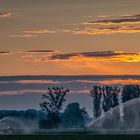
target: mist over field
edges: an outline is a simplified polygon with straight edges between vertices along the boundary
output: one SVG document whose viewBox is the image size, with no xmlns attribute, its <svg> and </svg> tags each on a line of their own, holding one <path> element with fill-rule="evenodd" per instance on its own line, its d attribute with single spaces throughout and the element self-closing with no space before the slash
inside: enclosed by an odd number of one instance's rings
<svg viewBox="0 0 140 140">
<path fill-rule="evenodd" d="M 138 86 L 136 86 L 140 84 L 140 76 L 136 75 L 100 75 L 70 76 L 46 76 L 44 75 L 40 76 L 1 76 L 0 79 L 0 126 L 2 130 L 6 130 L 11 128 L 17 130 L 23 129 L 26 133 L 35 130 L 40 131 L 40 124 L 44 126 L 48 122 L 42 122 L 39 120 L 45 120 L 48 112 L 44 112 L 40 107 L 40 103 L 42 102 L 42 95 L 49 94 L 48 91 L 49 88 L 59 87 L 63 87 L 69 90 L 65 97 L 65 101 L 60 112 L 62 121 L 59 127 L 59 131 L 64 131 L 63 128 L 80 128 L 80 130 L 76 129 L 74 130 L 82 132 L 84 127 L 87 128 L 86 132 L 94 131 L 98 133 L 109 133 L 113 132 L 118 133 L 124 132 L 123 130 L 125 127 L 125 133 L 132 131 L 131 126 L 134 133 L 139 132 L 139 126 L 136 121 L 139 120 L 139 110 L 136 111 L 137 106 L 139 106 L 139 99 L 132 99 L 136 97 L 134 96 L 139 97 L 139 93 L 137 91 Z M 114 108 L 102 108 L 105 100 L 105 96 L 109 99 L 112 95 L 114 102 Z M 106 87 L 106 96 L 104 90 L 101 98 L 96 97 L 96 93 L 93 89 L 99 88 L 99 90 L 102 90 L 101 87 Z M 85 114 L 85 120 L 82 120 L 80 114 L 75 114 L 78 110 L 75 113 L 72 111 L 74 108 L 83 111 L 87 112 L 89 114 Z M 98 112 L 99 106 L 94 102 L 100 102 L 100 106 L 102 109 L 100 113 Z M 122 95 L 122 90 L 121 88 L 125 89 L 126 84 L 126 94 Z M 118 97 L 113 95 L 115 91 L 117 95 L 117 91 L 120 86 L 120 91 L 118 91 Z M 111 88 L 112 85 L 112 90 L 114 85 L 114 91 L 109 92 L 108 88 Z M 106 105 L 109 105 L 110 100 L 106 100 Z M 91 97 L 92 89 L 93 91 L 93 97 Z M 73 123 L 69 122 L 72 118 Z M 130 97 L 132 93 L 134 97 Z M 95 114 L 96 110 L 99 114 Z M 127 96 L 131 98 L 127 99 Z M 132 115 L 134 119 L 131 118 Z M 112 94 L 110 97 L 110 93 Z"/>
<path fill-rule="evenodd" d="M 74 102 L 79 102 L 80 106 L 82 107 L 86 107 L 86 109 L 90 116 L 92 116 L 92 99 L 90 96 L 90 90 L 92 89 L 93 85 L 99 85 L 104 84 L 102 85 L 113 84 L 121 85 L 126 84 L 139 84 L 140 82 L 140 76 L 135 75 L 129 75 L 131 76 L 126 75 L 114 76 L 116 75 L 108 76 L 109 75 L 103 76 L 98 76 L 88 75 L 90 76 L 84 75 L 86 76 L 1 76 L 0 79 L 0 108 L 3 109 L 14 109 L 19 110 L 32 108 L 35 109 L 40 109 L 39 104 L 41 101 L 41 95 L 45 93 L 46 93 L 48 87 L 62 86 L 69 89 L 70 91 L 66 96 L 66 101 L 64 104 L 63 109 L 65 108 L 67 104 Z"/>
</svg>

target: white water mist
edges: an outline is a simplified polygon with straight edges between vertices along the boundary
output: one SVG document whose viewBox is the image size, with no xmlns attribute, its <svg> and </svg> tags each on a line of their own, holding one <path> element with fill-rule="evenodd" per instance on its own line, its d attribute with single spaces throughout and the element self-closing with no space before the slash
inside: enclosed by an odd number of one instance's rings
<svg viewBox="0 0 140 140">
<path fill-rule="evenodd" d="M 122 95 L 122 89 L 124 88 L 120 87 L 121 89 L 120 93 L 119 94 L 118 100 L 119 104 L 119 109 L 120 117 L 120 121 L 123 121 L 124 111 L 123 113 L 123 108 Z"/>
</svg>

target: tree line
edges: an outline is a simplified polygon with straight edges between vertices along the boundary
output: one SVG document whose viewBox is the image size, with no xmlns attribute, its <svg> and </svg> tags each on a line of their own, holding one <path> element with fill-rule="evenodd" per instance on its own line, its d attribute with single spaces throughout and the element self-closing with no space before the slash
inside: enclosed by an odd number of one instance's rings
<svg viewBox="0 0 140 140">
<path fill-rule="evenodd" d="M 121 103 L 123 103 L 128 101 L 132 99 L 140 97 L 140 85 L 125 85 L 122 87 L 115 85 L 107 85 L 105 86 L 93 86 L 92 90 L 90 92 L 93 99 L 93 113 L 95 118 L 96 118 L 100 117 L 103 112 L 106 112 L 115 107 Z"/>
<path fill-rule="evenodd" d="M 85 123 L 89 118 L 89 116 L 85 108 L 80 109 L 79 104 L 80 103 L 72 103 L 68 105 L 67 106 L 63 114 L 63 116 L 60 112 L 62 109 L 63 103 L 65 102 L 65 98 L 66 94 L 70 91 L 69 89 L 65 89 L 62 87 L 55 87 L 51 88 L 48 88 L 47 93 L 42 95 L 43 102 L 41 103 L 40 104 L 41 109 L 45 112 L 47 113 L 46 118 L 39 120 L 40 128 L 52 128 L 67 127 L 83 127 Z M 90 96 L 92 97 L 93 101 L 93 112 L 94 118 L 96 118 L 100 117 L 103 112 L 106 112 L 115 107 L 118 106 L 120 102 L 124 103 L 132 99 L 140 97 L 140 85 L 126 85 L 122 86 L 114 85 L 94 85 L 92 89 L 90 91 Z"/>
</svg>

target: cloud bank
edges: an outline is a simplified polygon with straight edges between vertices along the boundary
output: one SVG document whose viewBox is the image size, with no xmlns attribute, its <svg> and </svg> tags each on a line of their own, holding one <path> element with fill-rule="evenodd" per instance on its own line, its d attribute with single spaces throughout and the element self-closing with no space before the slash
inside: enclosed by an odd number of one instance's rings
<svg viewBox="0 0 140 140">
<path fill-rule="evenodd" d="M 121 62 L 140 62 L 140 53 L 138 52 L 131 52 L 115 51 L 100 51 L 96 52 L 90 52 L 70 53 L 61 53 L 63 52 L 55 53 L 57 52 L 53 53 L 54 52 L 48 54 L 42 55 L 36 54 L 38 55 L 27 55 L 22 57 L 27 61 L 34 62 L 49 62 L 56 61 L 56 62 L 60 61 L 65 62 L 65 61 L 74 62 L 83 62 L 100 61 L 104 61 Z"/>
<path fill-rule="evenodd" d="M 133 33 L 139 33 L 140 31 L 140 26 L 135 26 L 137 27 L 133 26 L 124 26 L 118 27 L 120 26 L 116 26 L 114 27 L 103 27 L 99 28 L 91 27 L 86 27 L 78 29 L 76 29 L 64 30 L 63 32 L 71 33 L 77 35 L 106 35 L 120 33 L 130 33 L 128 34 Z"/>
<path fill-rule="evenodd" d="M 9 51 L 0 51 L 0 55 L 8 55 L 13 53 Z"/>
<path fill-rule="evenodd" d="M 10 35 L 10 37 L 28 38 L 33 37 L 38 37 L 39 35 L 54 34 L 58 34 L 65 33 L 63 34 L 70 33 L 76 35 L 89 35 L 93 36 L 98 35 L 106 35 L 120 33 L 130 34 L 135 33 L 140 33 L 140 14 L 131 15 L 127 14 L 125 15 L 115 16 L 106 16 L 106 15 L 98 17 L 100 20 L 87 21 L 80 23 L 76 24 L 76 27 L 72 26 L 74 27 L 69 28 L 69 27 L 64 29 L 62 28 L 57 28 L 54 30 L 52 30 L 46 27 L 47 28 L 38 28 L 30 30 L 21 31 L 21 33 L 16 35 Z M 92 16 L 89 17 L 92 18 Z M 78 24 L 78 28 L 77 26 Z M 101 18 L 103 19 L 100 19 Z"/>
<path fill-rule="evenodd" d="M 132 15 L 120 16 L 120 18 L 114 19 L 110 19 L 100 20 L 92 21 L 84 22 L 81 24 L 85 24 L 100 25 L 116 25 L 121 24 L 119 25 L 130 24 L 140 24 L 140 15 L 138 14 L 134 15 Z"/>
<path fill-rule="evenodd" d="M 52 50 L 30 50 L 26 52 L 33 53 L 45 53 L 48 52 L 46 53 L 51 52 L 55 52 Z"/>
<path fill-rule="evenodd" d="M 8 12 L 0 12 L 0 18 L 11 17 L 12 15 L 12 13 Z"/>
<path fill-rule="evenodd" d="M 14 35 L 10 35 L 10 37 L 24 38 L 35 37 L 39 36 L 37 35 L 46 34 L 54 34 L 58 32 L 56 31 L 50 30 L 46 28 L 44 29 L 38 29 L 30 30 L 22 31 L 21 34 Z"/>
</svg>

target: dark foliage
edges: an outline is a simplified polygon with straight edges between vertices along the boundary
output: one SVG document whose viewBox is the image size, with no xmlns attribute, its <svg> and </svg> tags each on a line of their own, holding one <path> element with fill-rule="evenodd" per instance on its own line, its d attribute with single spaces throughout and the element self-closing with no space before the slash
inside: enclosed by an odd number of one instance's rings
<svg viewBox="0 0 140 140">
<path fill-rule="evenodd" d="M 102 89 L 103 99 L 102 104 L 102 108 L 104 111 L 105 112 L 109 111 L 112 107 L 113 108 L 119 104 L 118 101 L 118 96 L 120 92 L 120 90 L 119 86 L 103 86 Z"/>
<path fill-rule="evenodd" d="M 122 96 L 122 101 L 125 102 L 130 100 L 136 98 L 140 97 L 140 85 L 126 85 L 123 87 Z"/>
<path fill-rule="evenodd" d="M 93 86 L 93 89 L 89 92 L 91 92 L 91 95 L 93 99 L 93 109 L 94 117 L 96 118 L 100 116 L 101 114 L 102 109 L 101 108 L 101 101 L 102 91 L 102 87 L 100 86 Z"/>
<path fill-rule="evenodd" d="M 64 99 L 65 95 L 70 91 L 67 89 L 62 88 L 64 87 L 54 87 L 52 88 L 48 88 L 47 94 L 43 94 L 42 97 L 42 99 L 45 99 L 45 101 L 41 103 L 40 104 L 41 109 L 45 112 L 47 113 L 47 117 L 46 118 L 47 120 L 45 121 L 49 122 L 45 124 L 49 126 L 46 126 L 46 128 L 50 127 L 48 128 L 58 128 L 59 124 L 61 121 L 59 114 L 60 115 L 59 113 L 62 108 L 63 102 L 66 100 Z"/>
<path fill-rule="evenodd" d="M 84 127 L 85 121 L 89 118 L 88 114 L 85 109 L 85 108 L 80 109 L 80 107 L 79 103 L 71 103 L 69 104 L 68 104 L 63 114 L 62 115 L 62 123 L 64 127 L 72 128 L 72 127 L 76 128 L 77 127 Z"/>
<path fill-rule="evenodd" d="M 89 92 L 91 92 L 91 95 L 93 99 L 93 110 L 94 116 L 95 118 L 100 117 L 100 116 L 102 112 L 102 110 L 105 112 L 109 111 L 112 108 L 118 105 L 118 94 L 120 93 L 120 89 L 119 86 L 93 86 L 93 89 Z"/>
<path fill-rule="evenodd" d="M 39 111 L 33 109 L 29 109 L 24 111 L 10 110 L 1 110 L 0 113 L 0 119 L 4 118 L 5 117 L 17 117 L 29 120 L 33 120 L 38 119 L 36 120 L 43 119 L 46 115 L 43 111 L 39 110 Z"/>
</svg>

